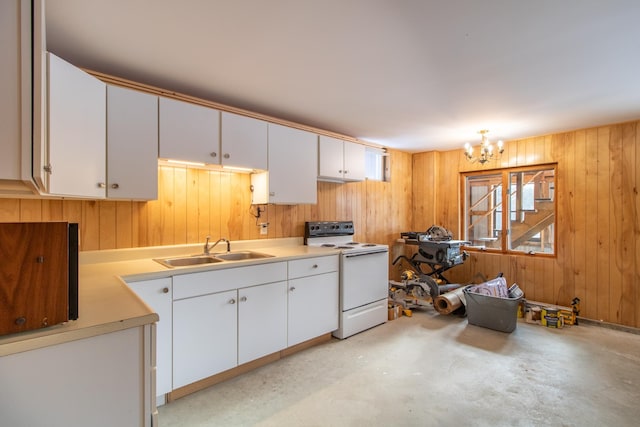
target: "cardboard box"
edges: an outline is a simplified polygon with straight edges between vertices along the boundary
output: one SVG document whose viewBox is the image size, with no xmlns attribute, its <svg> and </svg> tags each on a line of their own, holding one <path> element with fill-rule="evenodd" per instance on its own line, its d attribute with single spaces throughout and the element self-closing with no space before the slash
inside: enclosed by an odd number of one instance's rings
<svg viewBox="0 0 640 427">
<path fill-rule="evenodd" d="M 388 309 L 388 319 L 389 321 L 394 320 L 402 316 L 402 306 L 398 305 L 394 305 Z"/>
</svg>

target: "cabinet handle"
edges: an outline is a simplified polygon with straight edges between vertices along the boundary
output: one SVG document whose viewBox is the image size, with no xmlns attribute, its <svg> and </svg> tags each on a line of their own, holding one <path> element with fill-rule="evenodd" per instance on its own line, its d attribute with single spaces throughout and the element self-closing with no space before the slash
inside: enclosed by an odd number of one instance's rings
<svg viewBox="0 0 640 427">
<path fill-rule="evenodd" d="M 229 304 L 234 304 L 236 303 L 235 298 L 234 300 L 233 298 L 229 300 Z"/>
<path fill-rule="evenodd" d="M 106 188 L 106 184 L 102 182 L 100 182 L 97 184 L 98 188 Z"/>
<path fill-rule="evenodd" d="M 116 189 L 120 188 L 119 187 L 119 184 L 115 183 L 111 185 L 111 188 Z"/>
<path fill-rule="evenodd" d="M 316 268 L 318 268 L 318 266 L 319 265 L 315 264 L 311 267 L 315 269 Z"/>
<path fill-rule="evenodd" d="M 52 166 L 50 163 L 48 164 L 44 166 L 43 165 L 43 170 L 48 173 L 51 174 L 52 172 Z"/>
<path fill-rule="evenodd" d="M 290 291 L 294 291 L 296 288 L 295 287 L 291 287 L 290 290 Z"/>
<path fill-rule="evenodd" d="M 217 153 L 216 152 L 212 152 L 211 151 L 210 156 L 214 158 L 217 157 Z"/>
<path fill-rule="evenodd" d="M 223 157 L 226 159 L 229 159 L 230 157 L 231 156 L 227 153 L 225 153 Z"/>
<path fill-rule="evenodd" d="M 247 297 L 245 296 L 244 296 L 240 298 L 240 301 L 243 302 L 247 301 Z"/>
<path fill-rule="evenodd" d="M 166 294 L 167 293 L 169 292 L 169 289 L 166 287 L 165 286 L 162 290 L 162 292 Z"/>
</svg>

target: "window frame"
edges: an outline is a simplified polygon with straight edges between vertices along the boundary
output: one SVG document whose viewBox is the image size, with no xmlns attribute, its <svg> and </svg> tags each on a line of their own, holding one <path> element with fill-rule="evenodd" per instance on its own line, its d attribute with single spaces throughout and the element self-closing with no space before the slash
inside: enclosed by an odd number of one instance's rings
<svg viewBox="0 0 640 427">
<path fill-rule="evenodd" d="M 553 199 L 554 205 L 554 222 L 553 245 L 553 253 L 543 252 L 514 250 L 509 248 L 509 233 L 502 232 L 500 238 L 500 248 L 490 248 L 465 245 L 464 250 L 510 255 L 532 256 L 552 258 L 557 258 L 558 250 L 558 182 L 558 172 L 557 163 L 546 163 L 540 164 L 514 167 L 498 168 L 460 172 L 460 228 L 462 232 L 463 239 L 468 241 L 468 233 L 467 224 L 468 220 L 467 193 L 468 188 L 466 180 L 470 177 L 476 177 L 486 175 L 501 176 L 502 217 L 501 230 L 510 230 L 511 204 L 511 199 L 510 190 L 511 186 L 510 175 L 513 173 L 534 171 L 548 169 L 554 171 L 554 195 Z"/>
</svg>

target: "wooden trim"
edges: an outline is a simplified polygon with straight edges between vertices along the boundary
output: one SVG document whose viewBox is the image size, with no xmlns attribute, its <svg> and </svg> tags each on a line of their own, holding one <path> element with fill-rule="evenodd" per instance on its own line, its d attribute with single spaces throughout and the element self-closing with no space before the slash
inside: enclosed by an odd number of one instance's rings
<svg viewBox="0 0 640 427">
<path fill-rule="evenodd" d="M 228 380 L 258 368 L 274 362 L 283 358 L 312 347 L 332 340 L 331 332 L 304 342 L 238 366 L 228 370 L 174 390 L 166 395 L 167 397 L 166 402 L 169 403 L 188 395 Z"/>
</svg>

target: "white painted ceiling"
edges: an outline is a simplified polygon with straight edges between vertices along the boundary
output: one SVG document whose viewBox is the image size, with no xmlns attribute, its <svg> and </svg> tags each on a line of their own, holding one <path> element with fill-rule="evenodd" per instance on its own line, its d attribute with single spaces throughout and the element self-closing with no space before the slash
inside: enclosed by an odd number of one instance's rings
<svg viewBox="0 0 640 427">
<path fill-rule="evenodd" d="M 465 141 L 479 142 L 478 130 L 488 128 L 492 139 L 513 139 L 640 118 L 640 0 L 47 0 L 46 7 L 48 49 L 76 65 L 249 110 L 329 130 L 405 151 L 443 150 L 461 147 Z"/>
</svg>

